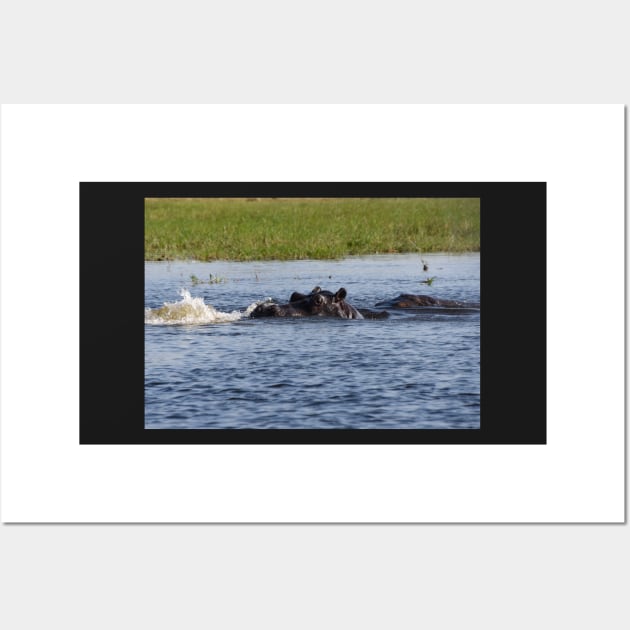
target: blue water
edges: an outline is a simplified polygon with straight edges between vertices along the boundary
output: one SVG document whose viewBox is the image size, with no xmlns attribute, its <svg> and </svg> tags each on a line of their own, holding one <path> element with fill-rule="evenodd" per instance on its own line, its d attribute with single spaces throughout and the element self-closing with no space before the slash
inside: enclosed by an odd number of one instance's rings
<svg viewBox="0 0 630 630">
<path fill-rule="evenodd" d="M 426 254 L 421 257 L 430 267 L 425 273 L 419 255 L 382 255 L 353 257 L 338 261 L 242 262 L 145 262 L 145 426 L 152 429 L 185 428 L 325 428 L 404 428 L 459 429 L 480 428 L 480 310 L 423 309 L 395 311 L 385 320 L 345 320 L 329 318 L 248 319 L 247 312 L 266 297 L 285 303 L 293 291 L 308 292 L 316 285 L 331 291 L 346 287 L 348 302 L 359 308 L 373 308 L 376 303 L 406 292 L 480 303 L 480 258 L 478 253 L 457 255 Z M 432 285 L 420 282 L 433 277 Z"/>
</svg>

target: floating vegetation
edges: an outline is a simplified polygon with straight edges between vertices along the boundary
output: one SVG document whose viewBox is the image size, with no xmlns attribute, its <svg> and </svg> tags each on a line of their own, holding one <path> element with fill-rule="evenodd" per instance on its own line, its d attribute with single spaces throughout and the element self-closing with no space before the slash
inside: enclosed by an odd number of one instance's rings
<svg viewBox="0 0 630 630">
<path fill-rule="evenodd" d="M 191 275 L 191 281 L 194 286 L 201 284 L 214 284 L 225 283 L 227 279 L 220 277 L 216 276 L 211 273 L 209 275 L 209 280 L 205 281 L 199 278 L 195 274 Z"/>
</svg>

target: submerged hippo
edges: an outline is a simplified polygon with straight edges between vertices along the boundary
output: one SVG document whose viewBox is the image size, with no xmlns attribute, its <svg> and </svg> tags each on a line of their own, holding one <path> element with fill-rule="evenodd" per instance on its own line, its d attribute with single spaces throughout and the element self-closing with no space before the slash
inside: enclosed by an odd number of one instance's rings
<svg viewBox="0 0 630 630">
<path fill-rule="evenodd" d="M 289 303 L 285 304 L 267 303 L 259 304 L 252 312 L 250 317 L 254 318 L 263 317 L 294 317 L 317 316 L 335 317 L 346 319 L 363 319 L 363 315 L 355 308 L 345 300 L 347 293 L 345 288 L 341 288 L 335 293 L 316 287 L 308 294 L 303 294 L 295 292 L 290 296 Z"/>
<path fill-rule="evenodd" d="M 448 308 L 479 308 L 479 304 L 468 303 L 452 300 L 440 299 L 425 295 L 401 294 L 395 298 L 377 303 L 376 306 L 380 307 L 397 308 L 435 307 Z"/>
</svg>

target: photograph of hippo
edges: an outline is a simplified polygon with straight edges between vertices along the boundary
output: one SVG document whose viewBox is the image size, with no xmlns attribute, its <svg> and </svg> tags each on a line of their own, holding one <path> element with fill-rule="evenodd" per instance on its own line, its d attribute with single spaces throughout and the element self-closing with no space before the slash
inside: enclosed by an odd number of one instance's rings
<svg viewBox="0 0 630 630">
<path fill-rule="evenodd" d="M 255 198 L 145 199 L 145 429 L 263 430 L 434 429 L 471 430 L 480 427 L 480 261 L 479 198 Z"/>
</svg>

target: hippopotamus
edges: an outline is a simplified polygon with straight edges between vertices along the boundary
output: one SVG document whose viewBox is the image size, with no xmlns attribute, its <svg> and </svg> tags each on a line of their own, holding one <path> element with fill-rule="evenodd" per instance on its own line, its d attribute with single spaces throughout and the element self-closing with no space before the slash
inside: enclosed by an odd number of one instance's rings
<svg viewBox="0 0 630 630">
<path fill-rule="evenodd" d="M 432 307 L 451 308 L 479 308 L 479 304 L 475 304 L 458 301 L 444 299 L 440 299 L 425 295 L 401 294 L 395 298 L 377 303 L 375 306 L 379 307 L 398 308 Z"/>
<path fill-rule="evenodd" d="M 344 299 L 347 294 L 346 289 L 342 287 L 335 293 L 316 287 L 308 294 L 304 294 L 296 292 L 292 293 L 287 304 L 266 303 L 258 304 L 249 317 L 255 318 L 264 317 L 301 317 L 310 316 L 333 317 L 345 319 L 364 319 L 362 314 Z"/>
</svg>

